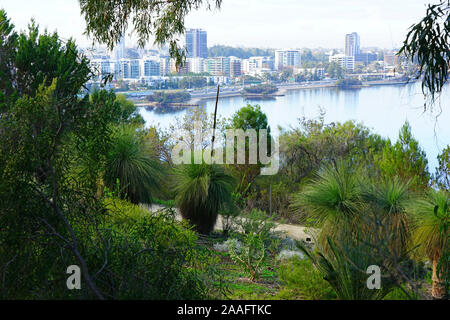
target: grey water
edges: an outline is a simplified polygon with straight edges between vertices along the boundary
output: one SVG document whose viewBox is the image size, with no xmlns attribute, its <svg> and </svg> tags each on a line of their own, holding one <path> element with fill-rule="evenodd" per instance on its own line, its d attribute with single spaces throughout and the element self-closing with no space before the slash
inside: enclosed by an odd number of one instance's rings
<svg viewBox="0 0 450 320">
<path fill-rule="evenodd" d="M 434 173 L 437 165 L 437 156 L 443 148 L 450 143 L 450 89 L 448 85 L 444 88 L 438 101 L 433 105 L 433 109 L 424 112 L 424 97 L 421 91 L 421 83 L 413 83 L 405 85 L 392 85 L 376 86 L 345 90 L 333 88 L 302 89 L 294 91 L 288 91 L 285 96 L 279 96 L 274 99 L 253 101 L 238 97 L 220 98 L 218 106 L 218 116 L 229 118 L 235 112 L 248 103 L 253 105 L 258 104 L 267 115 L 272 132 L 277 133 L 279 125 L 285 129 L 298 126 L 300 117 L 318 118 L 322 109 L 325 113 L 324 117 L 325 123 L 342 122 L 353 120 L 366 126 L 376 133 L 395 142 L 398 137 L 399 131 L 406 120 L 411 124 L 413 135 L 427 155 L 430 173 Z M 148 125 L 158 125 L 163 128 L 168 128 L 176 117 L 182 117 L 186 111 L 161 114 L 141 108 L 141 113 Z M 208 100 L 204 102 L 208 113 L 214 113 L 215 100 Z"/>
</svg>

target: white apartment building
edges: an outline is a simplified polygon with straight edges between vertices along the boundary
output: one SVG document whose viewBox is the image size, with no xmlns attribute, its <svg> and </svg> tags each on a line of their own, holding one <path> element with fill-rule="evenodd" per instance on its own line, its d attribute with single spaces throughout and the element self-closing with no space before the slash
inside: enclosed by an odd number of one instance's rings
<svg viewBox="0 0 450 320">
<path fill-rule="evenodd" d="M 95 75 L 93 80 L 95 81 L 99 81 L 103 79 L 105 77 L 109 75 L 113 74 L 113 79 L 115 80 L 118 78 L 119 74 L 119 65 L 117 61 L 108 59 L 91 59 L 90 62 L 91 69 Z"/>
<path fill-rule="evenodd" d="M 329 62 L 335 62 L 341 65 L 342 68 L 348 70 L 353 71 L 355 66 L 355 57 L 353 56 L 348 56 L 344 54 L 337 54 L 329 57 Z"/>
<path fill-rule="evenodd" d="M 120 59 L 119 62 L 119 77 L 122 79 L 138 79 L 140 76 L 140 62 L 139 60 L 129 59 Z"/>
<path fill-rule="evenodd" d="M 156 60 L 156 57 L 147 57 L 139 60 L 140 68 L 140 76 L 143 77 L 147 77 L 160 76 L 161 74 L 160 66 L 160 62 Z"/>
<path fill-rule="evenodd" d="M 230 58 L 228 57 L 215 57 L 213 58 L 209 58 L 205 60 L 204 68 L 205 72 L 207 72 L 214 76 L 229 76 L 230 74 Z"/>
<path fill-rule="evenodd" d="M 301 65 L 301 51 L 299 50 L 276 50 L 275 53 L 275 69 L 278 70 L 282 69 L 286 67 L 300 67 Z"/>
<path fill-rule="evenodd" d="M 189 72 L 196 73 L 203 73 L 204 71 L 204 60 L 206 59 L 199 57 L 195 57 L 197 58 L 187 58 L 187 60 L 189 67 Z"/>
</svg>

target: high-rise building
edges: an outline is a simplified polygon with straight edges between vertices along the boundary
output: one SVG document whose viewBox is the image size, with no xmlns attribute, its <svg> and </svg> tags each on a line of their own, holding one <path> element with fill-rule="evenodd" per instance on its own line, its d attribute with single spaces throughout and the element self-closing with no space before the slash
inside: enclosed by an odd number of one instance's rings
<svg viewBox="0 0 450 320">
<path fill-rule="evenodd" d="M 125 36 L 122 36 L 120 41 L 116 46 L 114 49 L 113 56 L 114 54 L 114 59 L 117 60 L 124 59 L 126 54 L 125 40 Z"/>
<path fill-rule="evenodd" d="M 350 34 L 346 34 L 345 43 L 345 55 L 348 56 L 355 56 L 359 54 L 360 54 L 360 39 L 359 35 L 355 32 L 354 32 Z"/>
<path fill-rule="evenodd" d="M 275 67 L 278 71 L 279 70 L 285 67 L 300 67 L 301 65 L 301 51 L 299 50 L 276 50 L 275 53 Z"/>
<path fill-rule="evenodd" d="M 197 58 L 195 57 L 207 58 L 208 54 L 207 41 L 207 31 L 200 29 L 188 29 L 186 32 L 185 39 L 186 43 L 187 55 L 188 58 Z"/>
</svg>

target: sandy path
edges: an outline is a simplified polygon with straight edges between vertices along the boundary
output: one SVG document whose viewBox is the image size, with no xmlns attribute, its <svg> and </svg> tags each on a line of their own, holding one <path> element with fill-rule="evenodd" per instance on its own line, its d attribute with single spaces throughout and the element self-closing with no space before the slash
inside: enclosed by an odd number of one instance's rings
<svg viewBox="0 0 450 320">
<path fill-rule="evenodd" d="M 277 222 L 275 230 L 284 233 L 288 237 L 298 240 L 302 240 L 306 241 L 309 237 L 309 241 L 313 241 L 313 237 L 316 230 L 297 225 L 285 224 L 278 224 Z M 152 212 L 158 212 L 156 211 L 166 208 L 163 206 L 154 204 L 150 206 L 144 206 L 142 207 Z M 219 217 L 216 224 L 214 230 L 222 230 L 222 219 L 219 215 Z M 177 215 L 176 218 L 177 220 L 181 221 L 182 219 L 181 215 L 178 209 L 176 208 Z"/>
</svg>

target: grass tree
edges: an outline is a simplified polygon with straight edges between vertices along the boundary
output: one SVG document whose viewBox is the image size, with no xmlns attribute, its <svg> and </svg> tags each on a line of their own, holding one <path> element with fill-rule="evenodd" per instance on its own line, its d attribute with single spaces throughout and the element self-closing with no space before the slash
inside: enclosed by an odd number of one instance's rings
<svg viewBox="0 0 450 320">
<path fill-rule="evenodd" d="M 360 208 L 360 193 L 357 175 L 352 168 L 345 163 L 341 162 L 335 167 L 330 165 L 325 167 L 317 174 L 316 178 L 299 193 L 294 198 L 291 207 L 296 211 L 308 211 L 308 220 L 312 221 L 315 227 L 321 228 L 320 241 L 326 247 L 328 237 L 336 237 L 342 233 L 350 233 L 354 230 L 359 229 L 358 225 Z"/>
<path fill-rule="evenodd" d="M 450 221 L 450 200 L 449 193 L 445 191 L 430 191 L 426 198 L 411 203 L 411 209 L 415 222 L 414 240 L 424 254 L 426 254 L 432 263 L 432 296 L 436 299 L 442 299 L 447 295 L 449 266 L 449 249 L 448 245 L 449 233 L 448 229 Z"/>
<path fill-rule="evenodd" d="M 152 196 L 159 189 L 161 182 L 161 167 L 157 159 L 152 159 L 146 150 L 148 150 L 144 140 L 134 126 L 126 125 L 118 128 L 113 135 L 112 140 L 112 146 L 107 158 L 106 169 L 104 180 L 106 186 L 112 190 L 119 188 L 121 197 L 126 199 L 135 204 L 151 202 Z"/>
<path fill-rule="evenodd" d="M 175 169 L 175 179 L 176 185 L 175 189 L 176 197 L 175 199 L 178 206 L 184 219 L 188 220 L 200 234 L 209 234 L 213 229 L 217 219 L 219 210 L 225 209 L 227 205 L 231 204 L 231 193 L 233 189 L 233 178 L 226 173 L 222 167 L 215 165 L 208 165 L 204 163 L 202 164 L 192 164 L 182 165 Z"/>
<path fill-rule="evenodd" d="M 411 225 L 410 216 L 406 208 L 412 197 L 409 192 L 410 182 L 404 182 L 397 177 L 391 179 L 373 182 L 367 181 L 361 187 L 361 198 L 367 210 L 371 214 L 365 215 L 364 222 L 368 228 L 374 229 L 381 225 L 384 235 L 380 236 L 385 239 L 385 244 L 391 254 L 397 257 L 404 256 L 410 248 L 411 232 Z"/>
<path fill-rule="evenodd" d="M 302 248 L 333 288 L 340 299 L 381 299 L 396 286 L 401 286 L 403 282 L 410 280 L 398 277 L 402 265 L 408 259 L 410 240 L 410 221 L 406 208 L 406 204 L 410 197 L 408 191 L 409 184 L 396 178 L 389 181 L 372 181 L 360 171 L 353 168 L 342 161 L 335 166 L 327 166 L 318 173 L 317 177 L 298 194 L 293 203 L 293 207 L 299 210 L 306 210 L 310 219 L 321 229 L 317 249 L 315 253 L 309 252 L 306 248 Z M 383 279 L 382 290 L 371 290 L 367 288 L 366 281 L 368 277 L 365 270 L 372 265 L 378 266 L 386 277 Z"/>
</svg>

